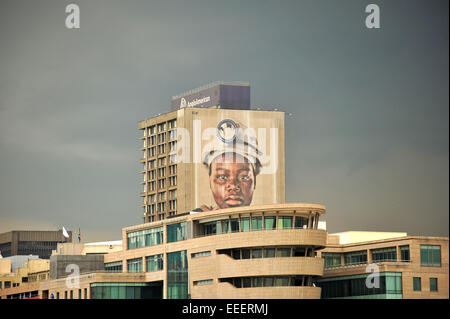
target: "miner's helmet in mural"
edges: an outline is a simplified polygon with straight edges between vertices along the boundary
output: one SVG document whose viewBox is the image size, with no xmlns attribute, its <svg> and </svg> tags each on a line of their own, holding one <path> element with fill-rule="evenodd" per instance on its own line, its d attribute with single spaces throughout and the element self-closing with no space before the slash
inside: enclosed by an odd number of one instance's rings
<svg viewBox="0 0 450 319">
<path fill-rule="evenodd" d="M 243 206 L 247 206 L 251 204 L 256 185 L 256 178 L 260 172 L 261 166 L 260 157 L 262 154 L 258 148 L 258 144 L 255 131 L 246 127 L 237 121 L 230 119 L 224 119 L 217 124 L 216 135 L 211 142 L 205 145 L 202 156 L 204 165 L 208 171 L 210 189 L 215 202 L 217 206 L 211 206 L 203 205 L 195 211 L 204 211 Z"/>
</svg>

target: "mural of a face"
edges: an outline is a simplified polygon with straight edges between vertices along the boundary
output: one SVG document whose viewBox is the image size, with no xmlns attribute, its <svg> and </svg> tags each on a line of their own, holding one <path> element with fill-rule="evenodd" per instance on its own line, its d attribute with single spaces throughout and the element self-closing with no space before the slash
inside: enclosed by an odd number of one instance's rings
<svg viewBox="0 0 450 319">
<path fill-rule="evenodd" d="M 220 209 L 242 206 L 247 206 L 251 203 L 256 182 L 253 166 L 247 159 L 235 153 L 229 153 L 216 157 L 211 163 L 209 177 L 210 187 L 215 201 Z"/>
</svg>

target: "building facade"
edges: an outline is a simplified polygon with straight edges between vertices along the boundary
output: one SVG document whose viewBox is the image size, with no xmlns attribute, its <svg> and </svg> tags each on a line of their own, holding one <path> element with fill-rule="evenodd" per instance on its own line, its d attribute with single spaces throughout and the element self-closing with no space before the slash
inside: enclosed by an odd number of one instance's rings
<svg viewBox="0 0 450 319">
<path fill-rule="evenodd" d="M 346 232 L 338 234 L 329 235 L 327 247 L 318 253 L 325 261 L 323 278 L 317 279 L 316 284 L 322 288 L 321 298 L 400 299 L 449 299 L 449 290 L 448 237 L 409 236 L 405 233 L 355 232 Z M 375 279 L 377 272 L 380 279 Z M 375 280 L 379 280 L 376 287 Z"/>
<path fill-rule="evenodd" d="M 276 111 L 264 111 L 225 109 L 214 108 L 184 108 L 148 119 L 139 123 L 139 128 L 143 133 L 142 140 L 144 145 L 141 149 L 143 156 L 140 161 L 142 168 L 141 172 L 143 176 L 141 196 L 144 222 L 152 222 L 171 217 L 191 211 L 205 204 L 210 205 L 216 204 L 211 200 L 208 177 L 208 171 L 205 167 L 205 154 L 213 147 L 227 149 L 226 143 L 221 144 L 216 135 L 219 125 L 224 119 L 237 124 L 243 135 L 248 135 L 258 147 L 258 159 L 262 164 L 262 173 L 257 176 L 258 181 L 254 194 L 252 204 L 281 204 L 285 202 L 284 124 L 284 113 Z M 245 145 L 253 145 L 244 141 Z"/>
<path fill-rule="evenodd" d="M 49 279 L 36 283 L 22 282 L 15 286 L 0 290 L 0 298 L 89 299 L 162 299 L 221 299 L 269 299 L 370 298 L 448 298 L 448 238 L 408 236 L 404 234 L 345 233 L 328 236 L 327 231 L 319 228 L 319 220 L 326 212 L 325 206 L 316 203 L 285 203 L 284 112 L 250 110 L 250 89 L 248 85 L 220 83 L 194 90 L 172 98 L 171 112 L 142 121 L 138 126 L 142 133 L 142 192 L 143 223 L 123 228 L 121 242 L 88 246 L 84 244 L 64 244 L 54 249 L 48 271 Z M 370 275 L 367 265 L 378 271 L 379 286 L 369 288 L 366 283 Z M 75 277 L 66 274 L 69 265 L 78 265 L 79 275 Z"/>
<path fill-rule="evenodd" d="M 0 251 L 2 256 L 6 257 L 18 255 L 36 255 L 43 259 L 49 259 L 52 253 L 52 250 L 56 249 L 58 243 L 67 242 L 72 242 L 72 232 L 68 231 L 69 238 L 65 238 L 62 233 L 62 231 L 12 231 L 0 234 Z"/>
</svg>

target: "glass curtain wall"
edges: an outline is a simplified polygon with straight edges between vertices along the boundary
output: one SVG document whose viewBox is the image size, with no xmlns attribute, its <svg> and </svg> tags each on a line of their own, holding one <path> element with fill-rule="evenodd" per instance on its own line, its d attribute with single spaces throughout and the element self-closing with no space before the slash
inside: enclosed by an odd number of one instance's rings
<svg viewBox="0 0 450 319">
<path fill-rule="evenodd" d="M 186 250 L 177 252 L 167 253 L 167 290 L 168 288 L 167 295 L 168 299 L 185 299 L 189 298 L 188 293 L 188 271 L 187 254 Z"/>
<path fill-rule="evenodd" d="M 170 225 L 167 225 L 167 241 L 169 242 L 173 242 L 185 240 L 187 239 L 186 230 L 186 224 L 184 221 L 183 223 L 179 223 Z"/>
<path fill-rule="evenodd" d="M 163 227 L 158 227 L 156 228 L 148 229 L 135 232 L 131 232 L 127 234 L 127 245 L 128 249 L 132 249 L 161 244 L 163 243 Z"/>
</svg>

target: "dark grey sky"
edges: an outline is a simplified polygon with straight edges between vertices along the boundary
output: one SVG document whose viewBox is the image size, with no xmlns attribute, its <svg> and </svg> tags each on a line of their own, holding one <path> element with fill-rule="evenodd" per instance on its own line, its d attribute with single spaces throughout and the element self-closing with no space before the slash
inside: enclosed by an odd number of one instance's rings
<svg viewBox="0 0 450 319">
<path fill-rule="evenodd" d="M 323 203 L 327 208 L 326 222 L 329 232 L 352 230 L 400 231 L 415 235 L 449 235 L 449 84 L 448 1 L 375 1 L 369 0 L 223 1 L 124 1 L 100 0 L 47 1 L 1 0 L 0 5 L 0 232 L 16 229 L 57 229 L 63 226 L 75 231 L 80 227 L 84 241 L 120 239 L 122 227 L 141 223 L 140 148 L 138 121 L 169 111 L 171 96 L 217 80 L 250 82 L 252 104 L 270 109 L 276 107 L 293 115 L 286 120 L 286 166 L 287 202 L 301 201 Z M 65 27 L 65 6 L 72 2 L 81 6 L 81 29 L 71 31 Z M 379 4 L 381 11 L 381 30 L 365 28 L 365 6 L 371 3 Z"/>
</svg>

